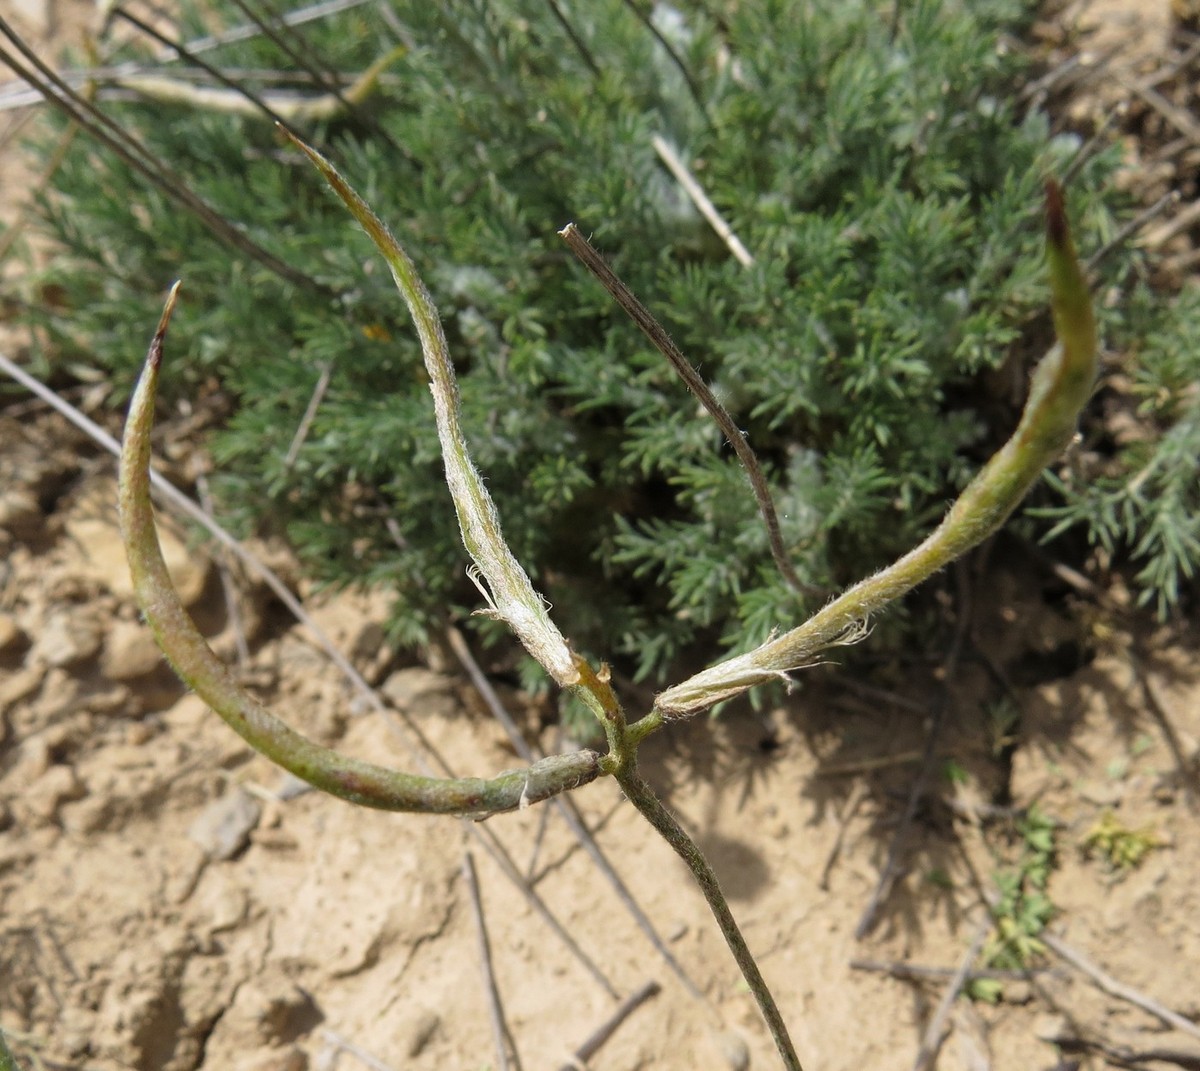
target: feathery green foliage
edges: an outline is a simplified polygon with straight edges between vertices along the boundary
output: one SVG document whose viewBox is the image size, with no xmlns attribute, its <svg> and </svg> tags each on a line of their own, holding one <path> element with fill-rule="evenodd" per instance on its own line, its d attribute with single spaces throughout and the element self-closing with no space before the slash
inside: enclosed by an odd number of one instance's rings
<svg viewBox="0 0 1200 1071">
<path fill-rule="evenodd" d="M 875 3 L 656 4 L 645 21 L 619 0 L 561 7 L 570 35 L 545 2 L 398 3 L 389 19 L 366 6 L 302 29 L 325 69 L 358 73 L 398 43 L 406 48 L 363 108 L 301 131 L 338 163 L 411 252 L 445 319 L 473 455 L 501 511 L 508 541 L 579 648 L 627 658 L 635 672 L 657 678 L 680 654 L 749 647 L 822 605 L 825 595 L 916 543 L 1011 427 L 1023 392 L 1000 396 L 988 371 L 1049 344 L 1037 190 L 1045 173 L 1062 171 L 1077 146 L 1011 103 L 1022 63 L 1003 41 L 1027 13 L 1018 1 Z M 367 242 L 268 122 L 177 105 L 112 100 L 103 105 L 254 239 L 323 286 L 309 293 L 222 246 L 207 229 L 107 154 L 75 153 L 43 199 L 46 220 L 68 251 L 50 270 L 67 305 L 46 316 L 53 360 L 94 359 L 113 376 L 119 403 L 168 280 L 182 274 L 189 300 L 173 341 L 181 356 L 168 391 L 227 415 L 210 437 L 223 509 L 288 536 L 321 579 L 384 585 L 397 593 L 397 636 L 419 642 L 447 611 L 475 608 L 479 596 L 463 575 L 419 347 Z M 562 248 L 555 231 L 574 219 L 657 314 L 748 435 L 767 472 L 796 569 L 809 594 L 798 596 L 775 571 L 752 494 L 731 452 L 665 364 Z M 654 154 L 656 133 L 675 147 L 756 261 L 747 269 L 734 258 Z M 1069 191 L 1083 251 L 1115 229 L 1114 205 L 1100 195 L 1115 159 L 1104 153 L 1085 166 Z M 1196 553 L 1172 528 L 1151 547 L 1148 583 L 1171 595 Z M 256 38 L 207 55 L 231 69 L 287 66 L 272 44 Z M 292 464 L 286 460 L 318 378 L 330 366 L 330 387 Z M 1160 515 L 1143 512 L 1110 536 L 1145 541 Z M 1122 252 L 1105 269 L 1113 279 L 1129 265 Z M 205 10 L 240 21 L 221 1 Z"/>
<path fill-rule="evenodd" d="M 1163 299 L 1140 291 L 1130 318 L 1146 329 L 1132 351 L 1129 370 L 1132 380 L 1131 398 L 1117 398 L 1116 403 L 1135 409 L 1139 433 L 1123 444 L 1109 441 L 1101 428 L 1091 444 L 1098 458 L 1097 471 L 1069 471 L 1065 477 L 1052 477 L 1053 487 L 1063 495 L 1063 503 L 1037 512 L 1056 521 L 1048 537 L 1074 526 L 1083 526 L 1090 541 L 1102 545 L 1109 553 L 1128 553 L 1135 563 L 1139 603 L 1152 604 L 1162 616 L 1179 601 L 1200 567 L 1200 287 L 1189 285 L 1165 314 L 1154 306 Z"/>
</svg>

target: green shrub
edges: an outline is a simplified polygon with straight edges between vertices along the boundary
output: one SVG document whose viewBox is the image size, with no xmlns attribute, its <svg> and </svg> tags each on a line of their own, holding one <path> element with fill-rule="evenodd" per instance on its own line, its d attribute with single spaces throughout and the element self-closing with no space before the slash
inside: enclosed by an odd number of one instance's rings
<svg viewBox="0 0 1200 1071">
<path fill-rule="evenodd" d="M 1183 598 L 1200 565 L 1200 481 L 1197 477 L 1197 460 L 1200 456 L 1200 288 L 1192 283 L 1165 308 L 1161 296 L 1140 289 L 1127 314 L 1131 344 L 1125 364 L 1132 382 L 1130 395 L 1110 394 L 1109 405 L 1135 411 L 1137 433 L 1118 443 L 1105 426 L 1097 422 L 1088 438 L 1090 465 L 1052 480 L 1052 486 L 1064 496 L 1061 504 L 1036 511 L 1056 521 L 1050 535 L 1074 526 L 1082 527 L 1089 540 L 1115 555 L 1128 555 L 1135 565 L 1139 604 L 1152 604 L 1163 617 Z"/>
<path fill-rule="evenodd" d="M 675 657 L 752 647 L 778 626 L 804 618 L 832 591 L 915 543 L 1012 425 L 1021 398 L 998 391 L 990 371 L 1049 345 L 1036 193 L 1045 172 L 1062 172 L 1078 146 L 1011 102 L 1023 61 L 1004 43 L 1028 12 L 1021 2 L 921 2 L 897 7 L 861 2 L 656 5 L 647 22 L 619 0 L 572 6 L 569 36 L 548 3 L 395 3 L 394 20 L 364 6 L 302 29 L 326 70 L 361 71 L 398 42 L 406 47 L 363 109 L 307 128 L 411 249 L 447 323 L 473 452 L 505 519 L 506 535 L 574 641 L 658 680 Z M 177 371 L 168 389 L 221 416 L 210 437 L 224 516 L 286 534 L 320 579 L 388 586 L 399 595 L 394 626 L 401 641 L 418 642 L 452 609 L 466 613 L 479 599 L 463 576 L 418 347 L 367 244 L 267 122 L 184 106 L 112 100 L 104 106 L 219 211 L 322 288 L 299 287 L 219 242 L 208 227 L 91 145 L 70 155 L 41 204 L 65 252 L 49 273 L 67 304 L 48 319 L 51 361 L 87 360 L 113 376 L 113 403 L 121 403 L 168 281 L 184 277 L 188 304 L 176 327 Z M 776 573 L 754 501 L 731 451 L 666 365 L 565 251 L 554 232 L 575 219 L 659 316 L 747 433 L 768 474 L 796 569 L 808 593 L 799 597 Z M 1084 253 L 1117 229 L 1113 198 L 1104 192 L 1116 157 L 1101 153 L 1072 180 L 1072 205 Z M 654 154 L 653 134 L 675 146 L 756 261 L 747 269 L 732 256 Z M 1194 538 L 1170 561 L 1158 549 L 1145 583 L 1169 600 L 1197 554 Z M 261 37 L 206 54 L 239 70 L 287 65 Z M 292 464 L 286 457 L 324 367 L 331 385 Z M 1143 540 L 1154 519 L 1109 527 L 1087 515 L 1095 531 Z M 1108 279 L 1127 272 L 1130 257 L 1122 251 L 1107 260 Z M 236 23 L 231 4 L 206 7 Z"/>
</svg>

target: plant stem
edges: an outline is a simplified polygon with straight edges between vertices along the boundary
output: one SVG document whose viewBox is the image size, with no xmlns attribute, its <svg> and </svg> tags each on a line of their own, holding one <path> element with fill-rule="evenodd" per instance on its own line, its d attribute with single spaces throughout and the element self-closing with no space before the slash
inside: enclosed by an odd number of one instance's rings
<svg viewBox="0 0 1200 1071">
<path fill-rule="evenodd" d="M 790 588 L 801 593 L 805 588 L 795 571 L 784 543 L 778 518 L 766 478 L 745 435 L 702 377 L 678 348 L 659 322 L 625 284 L 572 222 L 559 232 L 571 251 L 598 280 L 664 357 L 713 418 L 740 461 L 750 482 L 767 534 L 772 556 L 781 575 Z"/>
<path fill-rule="evenodd" d="M 636 749 L 644 739 L 662 727 L 664 720 L 662 713 L 657 710 L 653 710 L 628 727 L 626 731 L 626 740 L 629 747 Z"/>
<path fill-rule="evenodd" d="M 684 861 L 698 884 L 764 1018 L 787 1071 L 803 1071 L 786 1026 L 772 994 L 733 916 L 715 873 L 697 844 L 683 829 L 639 774 L 635 759 L 631 758 L 614 774 L 627 797 Z"/>
<path fill-rule="evenodd" d="M 463 544 L 474 562 L 474 570 L 469 572 L 488 601 L 490 615 L 506 621 L 524 645 L 561 687 L 579 684 L 580 673 L 566 640 L 550 618 L 547 601 L 534 589 L 531 580 L 506 543 L 501 530 L 498 512 L 482 477 L 472 461 L 462 427 L 459 390 L 442 323 L 432 299 L 413 262 L 389 229 L 327 159 L 284 127 L 279 129 L 306 155 L 363 229 L 386 261 L 409 311 L 420 342 L 434 400 L 435 416 L 448 487 L 458 517 Z"/>
</svg>

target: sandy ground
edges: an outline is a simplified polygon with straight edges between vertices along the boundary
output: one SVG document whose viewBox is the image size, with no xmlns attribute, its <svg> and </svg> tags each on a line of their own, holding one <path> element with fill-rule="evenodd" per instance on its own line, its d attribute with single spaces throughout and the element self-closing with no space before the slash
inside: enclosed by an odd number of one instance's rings
<svg viewBox="0 0 1200 1071">
<path fill-rule="evenodd" d="M 110 468 L 47 416 L 0 424 L 8 458 L 55 509 L 10 536 L 0 607 L 0 707 L 4 712 L 0 790 L 0 1006 L 5 1026 L 48 1066 L 155 1069 L 328 1067 L 328 1048 L 342 1038 L 397 1069 L 496 1067 L 464 857 L 474 857 L 499 994 L 525 1068 L 556 1068 L 615 1007 L 593 969 L 622 997 L 652 980 L 663 986 L 589 1062 L 595 1069 L 773 1066 L 769 1039 L 683 867 L 606 782 L 573 796 L 596 839 L 700 994 L 694 997 L 637 927 L 557 813 L 542 807 L 470 828 L 454 820 L 366 812 L 314 793 L 293 796 L 291 782 L 242 743 L 164 670 L 131 604 L 113 518 Z M 855 939 L 919 765 L 927 717 L 840 690 L 830 669 L 778 710 L 685 726 L 647 747 L 647 773 L 710 856 L 790 1023 L 806 1067 L 907 1069 L 947 977 L 913 982 L 851 968 L 856 958 L 953 969 L 973 940 L 996 871 L 1021 859 L 1021 839 L 985 806 L 998 774 L 986 667 L 969 664 L 944 692 L 932 678 L 904 692 L 911 701 L 948 704 L 937 769 L 950 758 L 971 775 L 957 790 L 937 775 L 904 844 L 903 871 L 868 939 Z M 1150 687 L 1187 755 L 1200 743 L 1200 690 L 1194 650 L 1179 636 L 1132 637 L 1105 632 L 1090 665 L 1072 671 L 1061 652 L 1083 638 L 1079 620 L 1045 606 L 1036 584 L 1014 572 L 979 617 L 976 631 L 1005 673 L 1045 679 L 1013 688 L 1022 715 L 1010 782 L 1015 805 L 1036 804 L 1058 824 L 1052 931 L 1109 973 L 1189 1017 L 1200 1017 L 1194 965 L 1200 961 L 1200 843 L 1168 741 L 1143 689 Z M 997 1006 L 958 1004 L 940 1067 L 961 1066 L 960 1049 L 980 1048 L 997 1068 L 1054 1067 L 1049 1039 L 1088 1030 L 1139 1050 L 1200 1043 L 1166 1036 L 1153 1017 L 1108 997 L 1052 955 L 1032 980 L 1011 983 Z M 519 763 L 461 675 L 398 663 L 379 639 L 380 601 L 343 595 L 312 612 L 400 715 L 409 716 L 459 773 L 488 774 Z M 350 753 L 413 767 L 393 719 L 356 711 L 355 695 L 301 628 L 284 628 L 260 589 L 247 583 L 241 602 L 254 657 L 246 678 L 299 728 Z M 177 540 L 172 555 L 185 594 L 221 652 L 233 655 L 233 637 L 214 568 Z M 1129 830 L 1150 829 L 1157 844 L 1140 867 L 1124 875 L 1080 847 L 1107 812 Z M 474 837 L 479 829 L 498 840 L 594 966 L 589 969 L 539 916 Z M 513 711 L 536 739 L 538 712 L 507 693 Z"/>
<path fill-rule="evenodd" d="M 516 1068 L 559 1069 L 625 997 L 654 981 L 659 987 L 586 1062 L 594 1070 L 778 1067 L 755 1007 L 683 866 L 604 780 L 572 795 L 597 844 L 650 920 L 674 967 L 643 932 L 555 808 L 542 806 L 480 824 L 364 811 L 297 787 L 251 751 L 165 670 L 133 606 L 115 524 L 111 461 L 39 403 L 10 395 L 0 405 L 0 1005 L 0 1021 L 29 1067 L 154 1071 L 498 1068 L 478 937 L 482 918 Z M 778 709 L 694 722 L 656 737 L 645 749 L 645 773 L 711 857 L 810 1071 L 910 1069 L 952 974 L 986 927 L 984 907 L 999 874 L 1019 866 L 1026 848 L 998 797 L 1052 818 L 1057 852 L 1047 892 L 1057 911 L 1048 932 L 1136 995 L 1186 1018 L 1173 1028 L 1050 950 L 994 1004 L 956 1000 L 945 1019 L 938 1068 L 1200 1067 L 1200 971 L 1200 853 L 1193 789 L 1200 736 L 1200 643 L 1193 628 L 1162 629 L 1063 592 L 1030 557 L 1002 539 L 977 577 L 964 658 L 949 677 L 899 664 L 863 691 L 824 667 Z M 410 721 L 459 774 L 486 775 L 521 764 L 484 704 L 445 651 L 409 663 L 382 642 L 382 596 L 307 600 L 311 612 L 384 699 L 390 713 L 373 712 L 261 585 L 234 570 L 235 607 L 252 655 L 241 677 L 297 728 L 346 752 L 414 769 Z M 169 555 L 185 598 L 219 653 L 235 661 L 237 629 L 215 563 L 177 531 Z M 1084 846 L 1099 827 L 1136 834 L 1150 851 L 1126 871 Z M 559 744 L 539 706 L 500 687 L 527 736 L 549 750 Z M 898 873 L 867 936 L 855 935 L 894 853 Z M 932 765 L 920 762 L 934 711 L 943 711 Z M 285 553 L 257 547 L 308 597 Z M 923 767 L 928 780 L 911 825 L 901 821 Z M 556 931 L 532 905 L 524 885 L 559 923 Z M 496 862 L 502 849 L 521 883 Z M 933 973 L 898 978 L 901 965 Z M 478 911 L 467 868 L 477 872 Z"/>
</svg>

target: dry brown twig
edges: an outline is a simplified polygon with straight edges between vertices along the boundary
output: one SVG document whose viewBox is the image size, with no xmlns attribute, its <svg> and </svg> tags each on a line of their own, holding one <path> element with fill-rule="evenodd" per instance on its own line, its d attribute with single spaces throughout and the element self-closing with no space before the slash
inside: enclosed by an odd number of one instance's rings
<svg viewBox="0 0 1200 1071">
<path fill-rule="evenodd" d="M 1173 189 L 1130 220 L 1088 258 L 1084 269 L 1091 274 L 1113 250 L 1123 245 L 1155 219 L 1164 214 L 1180 200 L 1180 193 Z"/>
<path fill-rule="evenodd" d="M 1141 657 L 1130 651 L 1128 658 L 1144 700 L 1161 732 L 1175 763 L 1180 785 L 1189 811 L 1195 813 L 1200 803 L 1200 779 L 1197 774 L 1197 760 L 1194 754 L 1189 757 L 1170 716 L 1155 687 Z"/>
<path fill-rule="evenodd" d="M 586 1061 L 591 1058 L 614 1033 L 629 1015 L 648 1000 L 659 993 L 661 988 L 657 982 L 652 980 L 645 983 L 637 990 L 624 999 L 615 1011 L 576 1048 L 569 1061 L 560 1067 L 560 1071 L 578 1071 L 586 1066 Z"/>
<path fill-rule="evenodd" d="M 1200 1039 L 1200 1026 L 1164 1005 L 1148 995 L 1112 977 L 1063 940 L 1047 932 L 1038 935 L 1043 944 L 1067 963 L 1091 979 L 1101 990 L 1116 998 L 1127 1002 L 1149 1013 L 1165 1024 L 1194 1038 Z"/>
<path fill-rule="evenodd" d="M 353 1057 L 373 1071 L 398 1071 L 367 1050 L 357 1045 L 339 1033 L 329 1029 L 323 1029 L 322 1034 L 328 1048 L 335 1059 L 338 1052 L 344 1052 Z"/>
<path fill-rule="evenodd" d="M 778 516 L 767 481 L 757 457 L 744 434 L 695 368 L 679 349 L 661 324 L 619 277 L 573 222 L 558 232 L 571 251 L 602 285 L 667 361 L 686 386 L 702 404 L 734 451 L 746 474 L 767 534 L 773 560 L 783 579 L 793 591 L 812 593 L 797 575 L 784 542 Z"/>
<path fill-rule="evenodd" d="M 864 959 L 852 959 L 849 964 L 851 969 L 867 972 L 887 974 L 898 979 L 912 981 L 938 981 L 953 978 L 959 967 L 937 967 L 898 961 L 883 961 Z M 1018 970 L 988 969 L 968 970 L 966 980 L 986 979 L 1016 981 L 1023 981 L 1034 975 L 1051 973 L 1049 968 L 1033 968 Z"/>
<path fill-rule="evenodd" d="M 503 1005 L 496 981 L 492 960 L 491 947 L 473 857 L 467 849 L 463 854 L 461 872 L 468 891 L 476 928 L 478 953 L 499 1071 L 509 1071 L 510 1067 L 520 1071 L 521 1062 L 504 1014 Z"/>
<path fill-rule="evenodd" d="M 1144 247 L 1151 250 L 1159 250 L 1178 235 L 1186 231 L 1200 221 L 1200 200 L 1196 200 L 1174 216 L 1161 224 L 1146 235 L 1143 241 Z"/>
<path fill-rule="evenodd" d="M 284 463 L 284 471 L 289 472 L 294 466 L 304 442 L 307 438 L 330 383 L 333 367 L 332 362 L 326 360 L 320 367 L 320 372 L 307 406 L 287 451 Z"/>
<path fill-rule="evenodd" d="M 856 816 L 859 808 L 867 793 L 866 782 L 861 779 L 856 781 L 838 817 L 838 828 L 834 843 L 829 852 L 823 865 L 817 887 L 823 892 L 828 892 L 831 874 L 841 854 L 850 823 Z"/>
<path fill-rule="evenodd" d="M 944 991 L 936 1010 L 927 1027 L 913 1065 L 913 1071 L 926 1071 L 935 1061 L 945 1035 L 947 1021 L 954 1004 L 971 974 L 971 970 L 983 946 L 992 925 L 991 916 L 985 913 L 977 925 L 975 933 L 969 946 Z"/>
<path fill-rule="evenodd" d="M 656 153 L 739 263 L 746 267 L 753 266 L 754 259 L 728 223 L 720 213 L 700 184 L 679 155 L 659 134 L 652 137 L 652 144 Z"/>
</svg>

